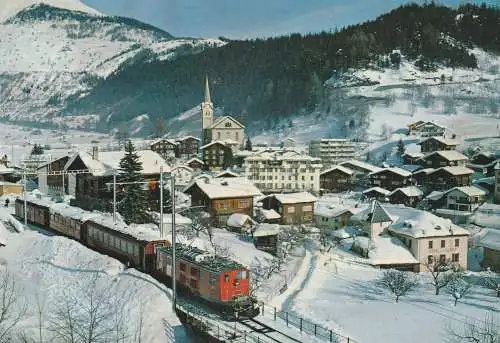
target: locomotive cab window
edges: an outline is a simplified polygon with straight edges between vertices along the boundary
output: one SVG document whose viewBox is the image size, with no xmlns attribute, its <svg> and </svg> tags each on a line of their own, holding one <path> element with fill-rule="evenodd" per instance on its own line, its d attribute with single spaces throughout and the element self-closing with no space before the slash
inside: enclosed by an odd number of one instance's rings
<svg viewBox="0 0 500 343">
<path fill-rule="evenodd" d="M 225 282 L 229 282 L 230 281 L 230 277 L 229 274 L 225 274 L 224 277 Z"/>
</svg>

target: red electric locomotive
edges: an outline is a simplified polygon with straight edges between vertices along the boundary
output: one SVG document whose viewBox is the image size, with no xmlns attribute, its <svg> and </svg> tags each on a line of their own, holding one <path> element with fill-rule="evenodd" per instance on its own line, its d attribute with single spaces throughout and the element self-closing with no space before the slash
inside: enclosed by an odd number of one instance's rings
<svg viewBox="0 0 500 343">
<path fill-rule="evenodd" d="M 214 255 L 200 249 L 177 243 L 176 248 L 176 279 L 179 291 L 199 298 L 223 313 L 229 318 L 234 318 L 237 312 L 237 317 L 255 317 L 259 312 L 259 307 L 256 300 L 250 294 L 250 270 L 242 265 L 230 259 Z M 157 260 L 156 264 L 158 276 L 171 282 L 172 272 L 172 252 L 173 248 L 169 246 L 156 249 Z"/>
</svg>

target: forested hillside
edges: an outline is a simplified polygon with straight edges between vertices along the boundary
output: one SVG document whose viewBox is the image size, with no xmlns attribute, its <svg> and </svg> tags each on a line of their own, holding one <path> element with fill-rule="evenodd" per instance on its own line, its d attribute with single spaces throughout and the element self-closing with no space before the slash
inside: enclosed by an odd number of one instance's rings
<svg viewBox="0 0 500 343">
<path fill-rule="evenodd" d="M 230 41 L 226 46 L 206 50 L 200 54 L 190 55 L 171 61 L 147 63 L 140 61 L 119 70 L 102 82 L 89 94 L 70 103 L 65 111 L 70 114 L 89 111 L 101 114 L 101 130 L 114 125 L 119 121 L 127 120 L 141 114 L 148 114 L 151 119 L 170 118 L 198 104 L 202 96 L 202 81 L 207 74 L 211 83 L 215 105 L 224 107 L 225 111 L 243 119 L 247 123 L 265 118 L 270 126 L 275 118 L 313 111 L 322 100 L 325 80 L 350 68 L 377 68 L 388 67 L 397 68 L 402 55 L 422 70 L 431 70 L 439 66 L 474 68 L 478 65 L 476 58 L 469 50 L 473 45 L 494 53 L 500 53 L 500 9 L 485 6 L 462 5 L 457 10 L 432 4 L 422 5 L 410 4 L 398 8 L 369 22 L 347 27 L 339 31 L 314 34 L 302 36 L 298 34 L 261 40 Z"/>
</svg>

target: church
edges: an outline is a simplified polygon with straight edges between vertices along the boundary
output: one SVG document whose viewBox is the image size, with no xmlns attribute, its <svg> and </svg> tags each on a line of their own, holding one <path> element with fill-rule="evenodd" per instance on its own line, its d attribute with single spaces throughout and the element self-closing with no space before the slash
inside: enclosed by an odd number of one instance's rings
<svg viewBox="0 0 500 343">
<path fill-rule="evenodd" d="M 234 151 L 242 149 L 245 141 L 244 132 L 245 126 L 243 125 L 237 120 L 231 116 L 223 116 L 214 120 L 214 107 L 211 98 L 208 79 L 208 76 L 205 80 L 204 100 L 201 104 L 202 126 L 202 145 L 205 145 L 215 141 L 218 141 L 232 147 Z"/>
</svg>

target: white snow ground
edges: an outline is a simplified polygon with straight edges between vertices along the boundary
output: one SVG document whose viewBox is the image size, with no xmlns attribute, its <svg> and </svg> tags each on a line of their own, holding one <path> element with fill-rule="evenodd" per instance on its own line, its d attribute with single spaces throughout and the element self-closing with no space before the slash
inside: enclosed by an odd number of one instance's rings
<svg viewBox="0 0 500 343">
<path fill-rule="evenodd" d="M 72 240 L 58 236 L 46 236 L 34 231 L 27 230 L 18 234 L 7 233 L 9 237 L 7 246 L 0 248 L 0 259 L 4 269 L 13 275 L 21 299 L 28 304 L 28 310 L 24 319 L 20 322 L 19 329 L 34 336 L 37 329 L 36 308 L 36 298 L 38 297 L 43 305 L 44 336 L 47 341 L 50 334 L 47 329 L 49 321 L 59 303 L 71 296 L 80 297 L 92 283 L 93 278 L 97 275 L 97 287 L 105 290 L 110 297 L 122 298 L 127 297 L 124 313 L 126 325 L 133 335 L 139 322 L 141 305 L 144 313 L 143 342 L 188 342 L 186 332 L 171 308 L 170 290 L 149 276 L 132 269 L 125 270 L 123 264 L 112 258 L 95 252 Z"/>
</svg>

